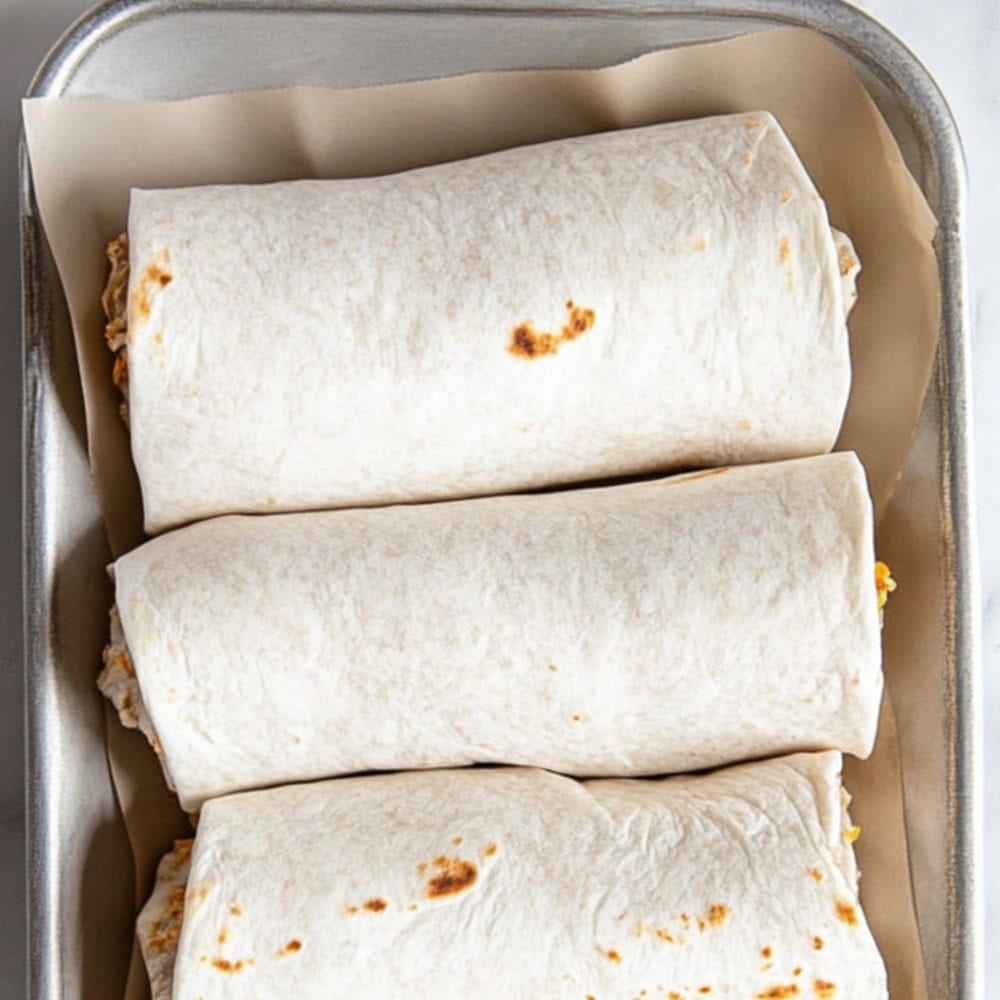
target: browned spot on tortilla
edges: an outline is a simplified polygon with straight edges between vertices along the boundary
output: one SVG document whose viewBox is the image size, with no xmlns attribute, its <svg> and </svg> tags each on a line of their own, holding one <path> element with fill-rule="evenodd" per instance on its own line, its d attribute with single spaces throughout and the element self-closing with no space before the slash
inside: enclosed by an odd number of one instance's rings
<svg viewBox="0 0 1000 1000">
<path fill-rule="evenodd" d="M 813 946 L 814 950 L 822 950 L 824 946 L 824 941 L 822 937 L 818 936 L 814 936 L 813 941 Z"/>
<path fill-rule="evenodd" d="M 555 664 L 551 663 L 548 666 L 549 671 L 553 672 L 557 672 L 559 667 Z"/>
<path fill-rule="evenodd" d="M 233 974 L 238 973 L 244 968 L 254 964 L 254 959 L 249 959 L 245 960 L 241 959 L 234 961 L 220 957 L 216 957 L 211 960 L 211 965 L 219 971 Z"/>
<path fill-rule="evenodd" d="M 174 949 L 179 935 L 184 908 L 185 894 L 185 886 L 177 886 L 169 891 L 165 905 L 158 918 L 149 929 L 146 940 L 147 950 L 152 954 L 161 954 Z"/>
<path fill-rule="evenodd" d="M 705 250 L 706 246 L 706 240 L 704 236 L 701 236 L 696 239 L 694 243 L 694 249 L 700 252 Z"/>
<path fill-rule="evenodd" d="M 417 904 L 413 903 L 414 904 L 411 904 L 407 907 L 408 911 L 416 911 L 418 908 Z"/>
<path fill-rule="evenodd" d="M 698 992 L 702 994 L 707 994 L 711 993 L 711 987 L 707 985 L 702 985 L 704 986 L 699 987 Z"/>
<path fill-rule="evenodd" d="M 744 165 L 748 166 L 752 164 L 753 160 L 752 156 L 750 152 L 746 152 L 742 154 L 742 161 Z"/>
<path fill-rule="evenodd" d="M 793 970 L 793 975 L 797 977 L 802 974 L 802 966 L 796 966 Z"/>
<path fill-rule="evenodd" d="M 163 336 L 161 332 L 157 332 L 154 336 L 154 341 L 157 345 L 161 345 L 163 342 Z"/>
<path fill-rule="evenodd" d="M 780 238 L 779 247 L 779 262 L 784 263 L 788 261 L 791 255 L 791 244 L 788 236 L 784 235 Z"/>
<path fill-rule="evenodd" d="M 578 713 L 574 713 L 571 717 L 572 721 L 577 722 L 582 721 L 583 716 Z"/>
<path fill-rule="evenodd" d="M 761 124 L 761 120 L 757 118 L 747 118 L 749 119 L 744 119 L 743 124 L 744 128 L 751 130 L 760 126 Z"/>
<path fill-rule="evenodd" d="M 453 845 L 458 846 L 463 842 L 463 836 L 456 836 L 452 838 Z"/>
<path fill-rule="evenodd" d="M 230 914 L 237 917 L 241 916 L 243 911 L 238 905 L 234 905 L 230 907 Z"/>
<path fill-rule="evenodd" d="M 351 905 L 346 907 L 345 908 L 345 914 L 349 916 L 355 915 L 358 911 L 358 907 Z"/>
<path fill-rule="evenodd" d="M 228 938 L 228 929 L 226 925 L 223 925 L 218 935 L 217 940 L 220 945 L 225 943 Z"/>
<path fill-rule="evenodd" d="M 285 944 L 280 953 L 281 954 L 290 954 L 298 952 L 302 949 L 302 944 L 300 940 L 296 939 L 291 939 Z"/>
<path fill-rule="evenodd" d="M 682 996 L 678 991 L 671 990 L 668 995 L 668 1000 L 683 1000 Z"/>
<path fill-rule="evenodd" d="M 746 419 L 741 419 L 739 422 L 739 426 L 742 430 L 749 431 L 751 428 L 751 422 Z"/>
<path fill-rule="evenodd" d="M 723 925 L 731 912 L 728 906 L 724 904 L 715 904 L 710 907 L 708 914 L 708 921 L 711 926 L 718 927 Z"/>
<path fill-rule="evenodd" d="M 690 917 L 685 913 L 681 913 L 681 919 L 684 924 L 687 925 L 690 923 Z"/>
<path fill-rule="evenodd" d="M 571 298 L 566 303 L 568 317 L 558 333 L 538 331 L 531 320 L 525 321 L 514 327 L 508 347 L 509 352 L 519 357 L 527 359 L 556 354 L 562 344 L 575 339 L 593 328 L 596 318 L 594 310 L 576 305 Z"/>
<path fill-rule="evenodd" d="M 810 871 L 811 878 L 818 883 L 822 881 L 824 877 L 823 872 L 816 868 L 812 868 Z"/>
<path fill-rule="evenodd" d="M 484 857 L 490 857 L 494 856 L 497 852 L 497 847 L 496 843 L 491 842 L 483 849 L 482 853 Z"/>
<path fill-rule="evenodd" d="M 613 949 L 609 949 L 604 953 L 606 958 L 610 961 L 620 964 L 622 960 L 620 955 L 617 950 Z"/>
<path fill-rule="evenodd" d="M 441 898 L 459 894 L 473 888 L 478 878 L 478 868 L 472 860 L 439 856 L 434 860 L 433 866 L 439 872 L 429 878 L 427 884 L 427 898 Z"/>
<path fill-rule="evenodd" d="M 163 250 L 156 261 L 152 261 L 147 265 L 135 286 L 132 293 L 131 306 L 134 316 L 141 320 L 148 319 L 152 311 L 153 294 L 156 289 L 164 289 L 172 280 L 172 275 L 166 268 L 169 261 L 169 251 Z"/>
<path fill-rule="evenodd" d="M 780 197 L 781 203 L 786 203 L 790 201 L 793 196 L 792 192 L 790 190 L 786 190 L 781 193 Z"/>
<path fill-rule="evenodd" d="M 799 989 L 797 984 L 791 984 L 774 986 L 760 993 L 756 994 L 756 1000 L 784 1000 L 787 998 L 799 995 Z"/>
<path fill-rule="evenodd" d="M 813 993 L 822 1000 L 828 1000 L 834 996 L 836 991 L 836 985 L 828 981 L 818 979 L 813 982 Z"/>
<path fill-rule="evenodd" d="M 299 744 L 302 742 L 301 737 L 297 735 L 293 735 L 292 739 L 294 743 Z"/>
<path fill-rule="evenodd" d="M 767 959 L 771 958 L 772 954 L 772 949 L 770 946 L 766 946 L 762 948 L 760 953 L 763 958 Z"/>
<path fill-rule="evenodd" d="M 363 904 L 364 909 L 370 912 L 376 913 L 384 911 L 387 908 L 388 904 L 383 898 L 378 897 L 367 900 Z"/>
<path fill-rule="evenodd" d="M 859 923 L 856 911 L 853 905 L 847 902 L 841 900 L 837 900 L 835 908 L 838 919 L 849 926 L 855 926 Z"/>
</svg>

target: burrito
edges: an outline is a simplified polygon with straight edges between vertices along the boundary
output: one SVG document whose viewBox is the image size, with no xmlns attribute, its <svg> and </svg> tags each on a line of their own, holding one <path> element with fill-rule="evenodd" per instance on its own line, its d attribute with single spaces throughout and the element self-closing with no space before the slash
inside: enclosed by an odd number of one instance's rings
<svg viewBox="0 0 1000 1000">
<path fill-rule="evenodd" d="M 871 506 L 862 465 L 853 453 L 837 454 L 598 488 L 404 506 L 256 517 L 228 515 L 157 537 L 114 563 L 116 606 L 100 684 L 127 725 L 142 727 L 158 751 L 184 808 L 195 812 L 205 799 L 239 790 L 365 771 L 459 766 L 479 762 L 538 766 L 578 776 L 625 776 L 687 771 L 795 750 L 838 749 L 867 756 L 874 740 L 882 685 L 879 599 L 874 567 Z"/>
<path fill-rule="evenodd" d="M 824 204 L 776 120 L 762 111 L 573 138 L 381 177 L 131 192 L 127 236 L 111 246 L 112 270 L 104 298 L 116 380 L 126 393 L 132 447 L 149 532 L 223 513 L 292 511 L 464 497 L 643 473 L 797 457 L 829 451 L 840 427 L 851 380 L 846 320 L 859 264 L 847 240 L 830 229 Z"/>
<path fill-rule="evenodd" d="M 758 1000 L 886 1000 L 884 967 L 857 900 L 857 876 L 838 753 L 826 751 L 741 766 L 704 776 L 579 782 L 543 771 L 513 768 L 450 770 L 352 778 L 234 795 L 205 804 L 194 843 L 183 842 L 162 862 L 154 893 L 138 919 L 138 934 L 153 986 L 153 1000 L 266 998 L 384 1000 L 406 997 L 431 1000 L 587 1000 L 688 1000 L 728 996 Z"/>
</svg>

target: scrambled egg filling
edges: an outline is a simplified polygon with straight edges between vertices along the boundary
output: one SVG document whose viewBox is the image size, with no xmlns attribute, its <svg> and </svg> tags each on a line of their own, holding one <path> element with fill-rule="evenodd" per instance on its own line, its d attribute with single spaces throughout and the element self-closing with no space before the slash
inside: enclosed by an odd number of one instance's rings
<svg viewBox="0 0 1000 1000">
<path fill-rule="evenodd" d="M 887 564 L 881 561 L 877 561 L 875 565 L 875 580 L 877 592 L 878 604 L 880 610 L 884 608 L 887 602 L 889 594 L 895 591 L 897 584 L 891 575 L 891 571 Z"/>
</svg>

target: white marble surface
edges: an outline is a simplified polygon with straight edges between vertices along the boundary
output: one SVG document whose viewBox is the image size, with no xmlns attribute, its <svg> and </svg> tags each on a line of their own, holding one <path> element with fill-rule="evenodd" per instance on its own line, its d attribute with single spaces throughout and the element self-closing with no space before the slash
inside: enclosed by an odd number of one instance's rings
<svg viewBox="0 0 1000 1000">
<path fill-rule="evenodd" d="M 970 172 L 969 249 L 974 326 L 975 396 L 979 521 L 984 619 L 984 697 L 987 825 L 984 876 L 987 893 L 987 927 L 984 941 L 1000 941 L 1000 821 L 1000 672 L 1000 533 L 991 518 L 1000 505 L 1000 297 L 1000 4 L 995 0 L 864 0 L 859 5 L 901 36 L 936 75 L 955 112 L 964 141 Z M 19 122 L 17 102 L 39 60 L 64 27 L 89 5 L 81 0 L 0 0 L 0 263 L 0 487 L 0 902 L 0 994 L 11 998 L 25 995 L 23 897 L 23 739 L 19 591 L 20 587 L 19 374 L 20 363 L 16 167 Z M 986 998 L 1000 996 L 1000 948 L 983 948 L 987 955 Z"/>
</svg>

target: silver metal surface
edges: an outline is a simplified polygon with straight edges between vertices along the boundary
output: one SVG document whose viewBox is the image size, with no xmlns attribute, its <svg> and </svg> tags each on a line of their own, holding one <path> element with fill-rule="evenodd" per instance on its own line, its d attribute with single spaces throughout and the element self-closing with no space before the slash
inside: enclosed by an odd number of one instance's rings
<svg viewBox="0 0 1000 1000">
<path fill-rule="evenodd" d="M 300 84 L 355 86 L 490 69 L 602 66 L 657 49 L 790 24 L 816 28 L 848 53 L 890 125 L 941 226 L 936 245 L 943 292 L 943 340 L 915 446 L 896 493 L 904 511 L 935 546 L 941 562 L 940 620 L 931 621 L 940 673 L 920 679 L 896 703 L 907 802 L 937 802 L 937 810 L 907 813 L 913 881 L 931 998 L 980 998 L 979 826 L 978 613 L 971 457 L 969 331 L 963 250 L 964 166 L 953 120 L 931 77 L 899 41 L 860 12 L 834 0 L 746 0 L 740 3 L 579 0 L 569 3 L 372 0 L 362 3 L 142 0 L 105 4 L 78 21 L 54 48 L 32 83 L 32 95 L 176 98 L 219 91 Z M 109 597 L 102 570 L 108 556 L 87 469 L 82 407 L 64 302 L 36 212 L 25 154 L 21 149 L 25 413 L 25 570 L 28 791 L 30 996 L 52 1000 L 120 996 L 131 929 L 132 885 L 121 864 L 129 849 L 116 810 L 103 747 L 103 711 L 94 683 Z M 916 698 L 931 699 L 934 727 L 912 725 Z"/>
</svg>

